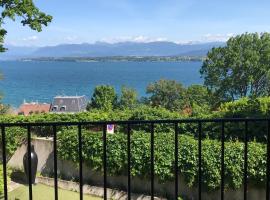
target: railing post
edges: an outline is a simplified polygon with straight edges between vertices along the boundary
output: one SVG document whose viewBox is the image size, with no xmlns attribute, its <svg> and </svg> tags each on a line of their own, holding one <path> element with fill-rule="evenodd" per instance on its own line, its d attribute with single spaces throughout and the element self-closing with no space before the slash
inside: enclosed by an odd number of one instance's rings
<svg viewBox="0 0 270 200">
<path fill-rule="evenodd" d="M 79 188 L 80 196 L 80 200 L 83 200 L 83 182 L 82 163 L 83 158 L 82 155 L 82 139 L 81 126 L 79 123 L 78 128 L 78 143 L 79 159 Z"/>
<path fill-rule="evenodd" d="M 55 200 L 58 200 L 58 184 L 57 169 L 58 171 L 57 167 L 58 169 L 57 164 L 57 132 L 56 127 L 57 126 L 53 125 L 53 140 L 54 156 L 54 192 Z"/>
<path fill-rule="evenodd" d="M 224 144 L 225 136 L 225 132 L 224 134 L 225 130 L 224 131 L 225 127 L 225 123 L 226 122 L 222 121 L 221 134 L 221 200 L 224 200 L 224 177 L 225 179 L 224 175 L 225 177 L 224 168 L 225 170 L 224 163 L 224 155 L 225 149 L 224 151 L 225 146 Z"/>
<path fill-rule="evenodd" d="M 3 171 L 4 187 L 4 200 L 8 200 L 7 184 L 7 177 L 6 162 L 6 140 L 5 127 L 3 126 L 1 126 L 2 138 L 2 151 L 3 167 Z"/>
<path fill-rule="evenodd" d="M 245 120 L 245 131 L 244 146 L 244 200 L 247 200 L 247 180 L 248 182 L 247 178 L 248 160 L 248 122 L 249 121 Z"/>
<path fill-rule="evenodd" d="M 266 188 L 266 200 L 270 200 L 269 190 L 270 184 L 269 185 L 270 177 L 270 120 L 267 120 L 267 170 L 266 168 L 267 172 Z"/>
<path fill-rule="evenodd" d="M 155 175 L 154 170 L 154 123 L 151 123 L 151 141 L 150 139 L 151 145 L 151 200 L 154 200 L 154 173 Z"/>
<path fill-rule="evenodd" d="M 201 200 L 201 187 L 202 183 L 201 185 L 202 171 L 201 167 L 202 159 L 202 152 L 201 154 L 202 146 L 202 122 L 200 121 L 199 120 L 198 127 L 199 132 L 198 137 L 198 162 L 199 160 L 198 165 L 198 199 Z"/>
<path fill-rule="evenodd" d="M 28 177 L 29 193 L 29 200 L 32 200 L 33 199 L 32 190 L 32 169 L 31 165 L 32 167 L 31 156 L 31 126 L 29 125 L 27 125 L 27 145 L 28 161 Z"/>
<path fill-rule="evenodd" d="M 128 195 L 128 200 L 131 200 L 131 152 L 130 141 L 131 143 L 130 139 L 131 129 L 130 124 L 128 124 L 127 131 L 127 150 L 128 164 L 127 162 L 128 166 L 128 189 L 127 187 Z"/>
<path fill-rule="evenodd" d="M 178 123 L 173 124 L 175 125 L 175 153 L 174 151 L 175 159 L 175 199 L 178 199 Z"/>
<path fill-rule="evenodd" d="M 103 124 L 103 168 L 104 172 L 103 176 L 104 188 L 104 200 L 108 199 L 107 198 L 107 145 L 106 136 L 107 128 L 107 124 L 105 124 L 107 123 Z"/>
</svg>

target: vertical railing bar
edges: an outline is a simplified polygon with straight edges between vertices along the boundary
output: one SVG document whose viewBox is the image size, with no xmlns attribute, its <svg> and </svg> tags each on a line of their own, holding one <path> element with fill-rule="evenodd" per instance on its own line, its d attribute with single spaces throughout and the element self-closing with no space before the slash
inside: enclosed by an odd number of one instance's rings
<svg viewBox="0 0 270 200">
<path fill-rule="evenodd" d="M 175 199 L 178 199 L 178 172 L 179 174 L 178 169 L 178 123 L 175 123 L 175 154 L 174 152 L 175 158 Z"/>
<path fill-rule="evenodd" d="M 58 200 L 58 182 L 57 169 L 58 171 L 57 162 L 57 132 L 56 127 L 57 126 L 53 125 L 53 141 L 54 157 L 54 192 L 55 200 Z"/>
<path fill-rule="evenodd" d="M 269 188 L 270 184 L 269 185 L 270 177 L 270 120 L 268 120 L 267 123 L 267 174 L 266 189 L 266 200 L 270 200 L 269 192 Z"/>
<path fill-rule="evenodd" d="M 201 200 L 201 184 L 202 186 L 201 181 L 202 173 L 201 164 L 202 160 L 201 156 L 202 158 L 201 147 L 202 149 L 201 145 L 202 146 L 201 144 L 202 140 L 201 142 L 202 138 L 202 124 L 200 120 L 198 123 L 199 134 L 198 137 L 198 162 L 199 160 L 198 165 L 198 200 Z"/>
<path fill-rule="evenodd" d="M 221 134 L 221 200 L 224 200 L 224 181 L 225 175 L 224 168 L 225 170 L 224 163 L 224 155 L 225 149 L 224 151 L 225 145 L 224 146 L 225 134 L 224 132 L 226 131 L 224 130 L 225 128 L 225 123 L 226 122 L 222 121 Z"/>
<path fill-rule="evenodd" d="M 3 171 L 4 187 L 4 200 L 8 200 L 8 196 L 7 183 L 7 177 L 6 162 L 6 140 L 5 127 L 3 126 L 1 127 L 2 137 L 2 151 L 3 167 Z"/>
<path fill-rule="evenodd" d="M 151 145 L 151 200 L 154 200 L 154 123 L 151 123 L 151 141 L 150 139 Z"/>
<path fill-rule="evenodd" d="M 107 198 L 107 145 L 106 136 L 107 128 L 107 124 L 105 124 L 107 123 L 103 124 L 103 168 L 104 172 L 103 177 L 104 186 L 103 184 L 104 190 L 104 200 L 108 199 Z"/>
<path fill-rule="evenodd" d="M 79 185 L 80 199 L 81 200 L 83 200 L 83 176 L 82 161 L 83 163 L 82 159 L 83 161 L 82 150 L 82 139 L 81 126 L 79 123 L 78 128 L 78 138 L 79 146 L 78 144 L 79 158 L 79 183 L 80 181 Z"/>
<path fill-rule="evenodd" d="M 128 124 L 127 131 L 127 149 L 128 165 L 128 189 L 127 187 L 128 193 L 128 200 L 131 200 L 131 152 L 130 141 L 131 143 L 130 139 L 131 129 L 130 124 Z"/>
<path fill-rule="evenodd" d="M 247 176 L 248 160 L 248 122 L 249 121 L 245 120 L 245 131 L 244 146 L 244 200 L 247 200 Z"/>
<path fill-rule="evenodd" d="M 32 178 L 31 173 L 32 175 L 32 169 L 31 152 L 31 126 L 29 125 L 27 125 L 27 146 L 28 162 L 28 177 L 29 193 L 29 200 L 32 200 L 33 199 L 32 188 Z"/>
</svg>

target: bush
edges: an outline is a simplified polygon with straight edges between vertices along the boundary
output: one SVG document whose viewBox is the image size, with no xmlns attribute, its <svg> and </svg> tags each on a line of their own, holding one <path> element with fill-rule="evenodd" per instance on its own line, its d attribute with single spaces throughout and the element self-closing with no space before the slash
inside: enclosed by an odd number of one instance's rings
<svg viewBox="0 0 270 200">
<path fill-rule="evenodd" d="M 9 159 L 9 158 L 23 142 L 25 139 L 27 135 L 26 129 L 25 128 L 15 127 L 8 127 L 10 128 L 6 128 L 6 147 L 7 159 Z M 2 134 L 1 136 L 1 142 L 2 140 Z M 2 147 L 2 144 L 1 145 Z"/>
<path fill-rule="evenodd" d="M 3 170 L 2 165 L 1 163 L 0 172 L 0 198 L 3 198 L 4 190 L 4 185 Z M 8 167 L 7 169 L 7 183 L 9 183 L 10 179 L 11 171 Z"/>
<path fill-rule="evenodd" d="M 221 161 L 221 146 L 220 142 L 216 140 L 204 139 L 202 142 L 202 176 L 203 186 L 206 191 L 216 190 L 220 188 L 221 173 L 220 175 Z M 154 138 L 155 142 L 155 175 L 160 182 L 173 181 L 174 175 L 174 133 L 156 133 Z M 190 187 L 197 185 L 198 171 L 198 140 L 191 136 L 183 135 L 179 135 L 179 158 L 178 167 L 185 180 Z M 150 178 L 150 134 L 140 131 L 133 131 L 131 138 L 131 175 L 144 178 Z M 225 178 L 226 188 L 239 189 L 243 183 L 244 151 L 244 144 L 238 141 L 225 142 Z M 108 173 L 111 175 L 127 175 L 127 136 L 122 133 L 112 135 L 108 134 L 107 141 Z M 265 183 L 266 175 L 266 145 L 255 142 L 250 142 L 248 153 L 248 172 L 249 182 L 257 185 Z M 83 129 L 83 157 L 86 164 L 91 168 L 97 171 L 102 171 L 102 160 L 103 156 L 102 137 L 102 132 L 90 132 Z M 77 130 L 69 130 L 59 131 L 59 155 L 61 159 L 70 160 L 78 164 L 78 145 Z"/>
</svg>

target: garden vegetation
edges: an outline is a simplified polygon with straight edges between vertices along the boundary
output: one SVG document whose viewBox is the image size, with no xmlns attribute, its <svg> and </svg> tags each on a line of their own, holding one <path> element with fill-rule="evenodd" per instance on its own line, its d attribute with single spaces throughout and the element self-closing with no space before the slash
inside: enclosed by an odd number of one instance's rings
<svg viewBox="0 0 270 200">
<path fill-rule="evenodd" d="M 160 80 L 149 84 L 146 90 L 147 96 L 139 98 L 134 88 L 123 87 L 119 96 L 112 86 L 106 85 L 97 86 L 87 107 L 87 112 L 72 114 L 34 114 L 28 117 L 20 116 L 1 115 L 0 122 L 81 122 L 123 120 L 148 120 L 198 118 L 246 118 L 253 117 L 268 118 L 270 114 L 269 79 L 270 37 L 268 33 L 260 34 L 251 34 L 247 33 L 230 39 L 225 47 L 214 48 L 208 54 L 202 66 L 201 73 L 205 81 L 204 85 L 193 85 L 186 87 L 174 80 Z M 221 178 L 220 170 L 221 166 L 221 124 L 215 123 L 203 123 L 202 146 L 202 172 L 203 190 L 210 191 L 219 189 Z M 225 189 L 239 189 L 243 183 L 244 153 L 244 123 L 227 123 L 225 129 Z M 266 154 L 267 124 L 263 122 L 249 124 L 248 133 L 249 137 L 248 150 L 248 175 L 249 183 L 257 187 L 264 186 L 266 181 Z M 179 126 L 179 160 L 177 164 L 181 175 L 189 186 L 194 188 L 197 184 L 198 170 L 198 124 L 180 124 Z M 165 183 L 173 180 L 174 160 L 174 137 L 173 126 L 166 124 L 155 125 L 155 174 L 160 183 Z M 150 127 L 146 125 L 132 126 L 131 139 L 131 175 L 148 180 L 150 168 Z M 127 175 L 127 143 L 126 128 L 123 124 L 115 127 L 115 134 L 107 136 L 108 171 L 110 175 Z M 85 163 L 94 170 L 102 172 L 102 133 L 100 127 L 85 126 L 83 130 L 83 155 Z M 60 158 L 78 163 L 78 143 L 77 132 L 76 128 L 58 127 L 58 150 Z M 13 127 L 15 128 L 7 128 L 7 151 L 9 156 L 13 154 L 17 147 L 25 140 L 26 132 L 24 128 Z M 32 127 L 32 132 L 34 136 L 52 137 L 52 129 L 48 127 Z"/>
</svg>

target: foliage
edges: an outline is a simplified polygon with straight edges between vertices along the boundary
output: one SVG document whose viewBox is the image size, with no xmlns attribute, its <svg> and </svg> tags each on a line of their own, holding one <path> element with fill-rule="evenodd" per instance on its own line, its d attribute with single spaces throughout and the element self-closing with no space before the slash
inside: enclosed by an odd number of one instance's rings
<svg viewBox="0 0 270 200">
<path fill-rule="evenodd" d="M 206 87 L 202 85 L 190 85 L 187 89 L 187 96 L 190 103 L 191 104 L 195 104 L 200 105 L 209 104 L 210 96 L 210 95 Z"/>
<path fill-rule="evenodd" d="M 221 105 L 220 108 L 220 112 L 225 115 L 223 116 L 226 117 L 239 117 L 237 118 L 246 117 L 269 117 L 270 105 L 270 97 L 262 97 L 260 98 L 253 99 L 247 98 L 243 98 L 233 102 L 227 102 Z"/>
<path fill-rule="evenodd" d="M 7 157 L 9 160 L 9 158 L 24 141 L 27 133 L 25 128 L 15 127 L 7 127 L 5 128 L 6 142 L 6 149 Z M 2 141 L 2 136 L 0 136 L 0 137 Z M 1 145 L 2 147 L 2 144 Z"/>
<path fill-rule="evenodd" d="M 10 106 L 9 105 L 5 105 L 0 103 L 0 115 L 7 114 L 10 110 Z M 2 99 L 1 95 L 0 97 L 0 101 Z M 1 77 L 0 79 L 1 81 Z"/>
<path fill-rule="evenodd" d="M 93 95 L 89 104 L 87 110 L 89 110 L 93 108 L 103 110 L 111 110 L 116 106 L 117 100 L 117 96 L 114 87 L 107 85 L 96 86 Z"/>
<path fill-rule="evenodd" d="M 204 62 L 200 72 L 204 78 L 204 83 L 210 91 L 212 91 L 216 98 L 217 102 L 236 100 L 242 97 L 256 97 L 269 95 L 270 55 L 270 33 L 265 33 L 261 34 L 255 33 L 246 33 L 230 38 L 226 45 L 227 46 L 215 48 L 208 52 L 206 60 Z"/>
<path fill-rule="evenodd" d="M 0 197 L 1 199 L 4 192 L 4 182 L 3 173 L 3 169 L 4 168 L 0 167 Z M 10 168 L 7 168 L 7 179 L 8 185 L 10 181 L 11 169 Z"/>
<path fill-rule="evenodd" d="M 150 84 L 147 87 L 146 93 L 150 95 L 149 100 L 151 105 L 155 107 L 163 107 L 169 110 L 174 111 L 179 111 L 184 109 L 187 103 L 186 98 L 186 91 L 182 84 L 177 82 L 173 80 L 166 80 L 162 79 L 158 81 Z"/>
<path fill-rule="evenodd" d="M 4 38 L 7 33 L 7 30 L 3 28 L 3 24 L 5 24 L 5 19 L 10 19 L 14 21 L 19 17 L 22 18 L 21 23 L 24 27 L 26 25 L 28 26 L 33 30 L 35 30 L 39 32 L 42 31 L 42 27 L 43 25 L 47 26 L 50 21 L 51 23 L 52 17 L 53 16 L 47 15 L 43 12 L 40 11 L 35 5 L 33 1 L 34 0 L 1 0 L 0 3 L 1 12 L 0 19 L 0 52 L 2 52 L 6 51 L 6 48 L 4 48 Z M 1 104 L 0 105 L 0 114 L 4 114 L 8 111 L 8 107 Z M 0 75 L 0 80 L 2 79 L 2 75 Z"/>
<path fill-rule="evenodd" d="M 155 133 L 154 138 L 155 154 L 154 163 L 155 175 L 160 182 L 173 181 L 174 175 L 174 133 Z M 221 143 L 216 140 L 204 139 L 202 142 L 202 174 L 203 188 L 208 191 L 220 188 Z M 185 180 L 190 187 L 197 185 L 198 171 L 198 140 L 194 137 L 180 134 L 179 136 L 179 160 L 178 167 Z M 243 183 L 244 149 L 244 144 L 237 141 L 225 142 L 225 187 L 235 189 L 240 188 Z M 141 132 L 133 131 L 131 138 L 131 172 L 132 176 L 144 178 L 149 178 L 150 174 L 150 135 L 145 132 Z M 122 133 L 112 135 L 108 133 L 107 138 L 107 143 L 108 173 L 112 175 L 126 175 L 127 171 L 127 136 Z M 249 142 L 248 157 L 248 175 L 250 183 L 259 184 L 264 184 L 266 180 L 266 145 L 255 142 Z M 83 157 L 86 164 L 93 169 L 97 171 L 102 171 L 103 145 L 101 132 L 90 132 L 83 129 Z M 78 145 L 77 130 L 63 130 L 58 133 L 59 154 L 60 158 L 73 161 L 77 164 L 79 160 L 77 151 Z"/>
<path fill-rule="evenodd" d="M 211 103 L 210 103 L 212 100 L 211 95 L 205 86 L 201 85 L 192 85 L 187 88 L 187 96 L 189 104 L 191 108 L 192 114 L 192 116 L 197 116 L 203 113 L 210 113 L 211 109 Z"/>
<path fill-rule="evenodd" d="M 138 95 L 135 89 L 126 87 L 122 87 L 121 90 L 121 94 L 120 99 L 118 104 L 121 109 L 129 108 L 130 109 L 135 107 L 138 103 Z"/>
<path fill-rule="evenodd" d="M 141 105 L 136 108 L 137 109 L 132 110 L 129 120 L 142 120 L 140 121 L 149 120 L 174 119 L 178 119 L 183 118 L 183 115 L 178 114 L 180 113 L 170 111 L 164 108 L 155 108 L 145 105 Z M 165 132 L 169 131 L 173 129 L 173 126 L 169 124 L 156 124 L 155 127 L 155 131 L 158 132 Z M 143 124 L 139 126 L 134 126 L 133 129 L 138 130 L 150 131 L 150 124 L 147 124 L 143 125 Z"/>
<path fill-rule="evenodd" d="M 42 29 L 42 25 L 43 25 L 47 26 L 50 21 L 51 23 L 52 18 L 53 17 L 42 12 L 37 8 L 32 0 L 4 0 L 0 1 L 1 12 L 0 23 L 0 51 L 2 52 L 6 50 L 3 46 L 4 38 L 7 32 L 2 26 L 5 22 L 5 19 L 8 18 L 14 21 L 19 17 L 22 18 L 21 22 L 23 26 L 27 25 L 28 26 L 32 29 L 40 32 Z"/>
</svg>

